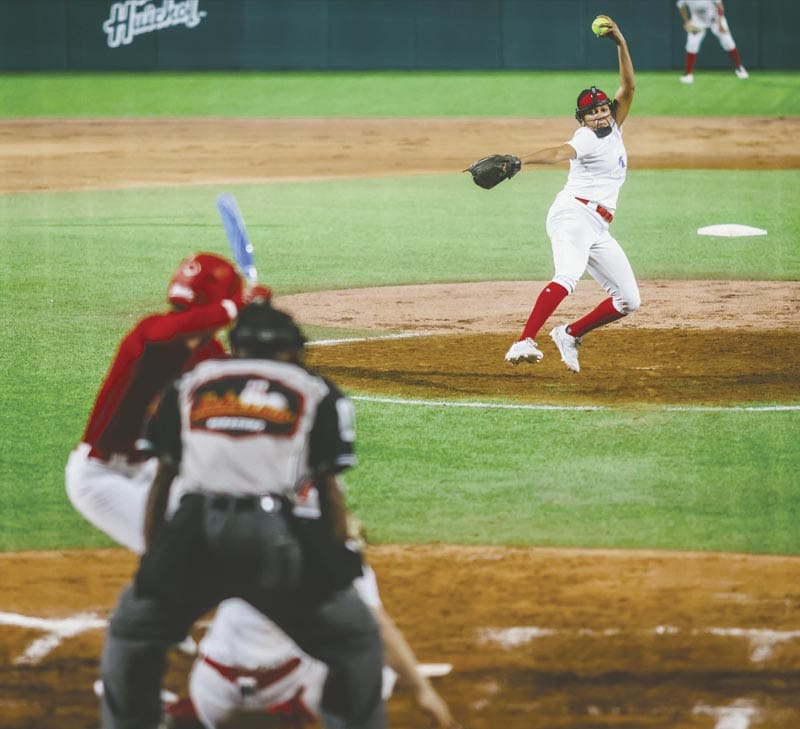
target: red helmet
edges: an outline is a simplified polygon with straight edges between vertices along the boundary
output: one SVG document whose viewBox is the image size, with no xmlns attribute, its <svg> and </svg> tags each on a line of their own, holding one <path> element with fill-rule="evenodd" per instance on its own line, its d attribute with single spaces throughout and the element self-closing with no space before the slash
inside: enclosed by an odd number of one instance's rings
<svg viewBox="0 0 800 729">
<path fill-rule="evenodd" d="M 589 111 L 594 108 L 605 105 L 612 106 L 612 101 L 605 92 L 593 86 L 580 92 L 577 99 L 577 106 L 575 114 L 577 120 L 582 121 L 584 115 Z"/>
<path fill-rule="evenodd" d="M 168 292 L 168 299 L 171 304 L 179 308 L 187 308 L 191 306 L 213 303 L 239 296 L 242 291 L 242 280 L 232 264 L 222 257 L 208 253 L 197 253 L 183 260 L 169 283 Z"/>
</svg>

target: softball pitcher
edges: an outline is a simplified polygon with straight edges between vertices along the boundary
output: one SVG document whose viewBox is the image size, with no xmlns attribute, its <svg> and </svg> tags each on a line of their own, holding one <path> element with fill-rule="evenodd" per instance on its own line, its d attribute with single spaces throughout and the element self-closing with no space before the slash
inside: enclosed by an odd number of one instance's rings
<svg viewBox="0 0 800 729">
<path fill-rule="evenodd" d="M 518 341 L 512 344 L 504 358 L 514 366 L 522 361 L 535 364 L 545 356 L 534 341 L 538 332 L 562 301 L 573 292 L 584 272 L 588 272 L 609 294 L 596 308 L 578 320 L 555 328 L 549 333 L 569 371 L 579 372 L 578 349 L 584 334 L 636 311 L 640 304 L 640 295 L 634 274 L 626 254 L 610 232 L 610 225 L 615 214 L 620 189 L 626 179 L 627 155 L 622 136 L 622 126 L 630 110 L 634 93 L 634 69 L 626 42 L 616 23 L 608 17 L 604 36 L 614 40 L 618 50 L 620 85 L 613 99 L 595 87 L 583 90 L 578 97 L 575 115 L 580 125 L 570 140 L 559 146 L 542 149 L 521 158 L 522 165 L 553 164 L 569 160 L 570 169 L 566 184 L 558 194 L 548 213 L 546 227 L 551 243 L 555 272 L 551 281 L 541 292 Z"/>
</svg>

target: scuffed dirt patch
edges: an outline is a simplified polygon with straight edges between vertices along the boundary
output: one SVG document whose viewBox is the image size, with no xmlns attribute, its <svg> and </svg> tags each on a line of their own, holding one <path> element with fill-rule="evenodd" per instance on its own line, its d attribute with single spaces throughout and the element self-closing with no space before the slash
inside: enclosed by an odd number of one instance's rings
<svg viewBox="0 0 800 729">
<path fill-rule="evenodd" d="M 539 337 L 539 347 L 546 355 L 540 364 L 511 366 L 503 360 L 505 352 L 516 338 L 516 334 L 444 335 L 361 342 L 310 348 L 309 363 L 348 391 L 415 398 L 499 400 L 531 404 L 598 406 L 602 407 L 674 405 L 800 404 L 800 344 L 794 330 L 771 331 L 767 337 L 762 331 L 646 329 L 625 330 L 621 325 L 587 336 L 580 350 L 581 373 L 567 371 L 555 346 L 547 334 Z"/>
</svg>

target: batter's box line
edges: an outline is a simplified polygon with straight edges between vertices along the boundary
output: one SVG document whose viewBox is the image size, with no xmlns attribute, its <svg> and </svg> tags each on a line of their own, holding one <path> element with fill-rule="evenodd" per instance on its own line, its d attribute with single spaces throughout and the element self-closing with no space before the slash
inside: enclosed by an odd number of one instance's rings
<svg viewBox="0 0 800 729">
<path fill-rule="evenodd" d="M 508 650 L 524 645 L 534 640 L 548 637 L 576 635 L 590 637 L 611 637 L 622 635 L 623 631 L 619 629 L 611 629 L 597 630 L 585 628 L 575 629 L 553 629 L 530 626 L 520 626 L 508 628 L 486 628 L 479 632 L 479 640 L 484 643 L 496 643 Z M 749 640 L 751 647 L 750 660 L 755 663 L 761 663 L 772 657 L 776 646 L 800 638 L 800 630 L 782 631 L 763 629 L 725 628 L 710 627 L 703 629 L 693 629 L 687 632 L 691 636 L 704 635 L 738 638 Z M 675 626 L 658 626 L 645 632 L 649 634 L 661 636 L 674 636 L 686 632 Z"/>
<path fill-rule="evenodd" d="M 14 665 L 32 665 L 37 663 L 67 639 L 92 630 L 105 629 L 108 624 L 106 619 L 100 617 L 93 613 L 83 613 L 60 619 L 50 619 L 4 612 L 0 612 L 0 625 L 13 626 L 40 631 L 46 634 L 33 641 L 26 649 L 23 654 L 13 660 Z"/>
</svg>

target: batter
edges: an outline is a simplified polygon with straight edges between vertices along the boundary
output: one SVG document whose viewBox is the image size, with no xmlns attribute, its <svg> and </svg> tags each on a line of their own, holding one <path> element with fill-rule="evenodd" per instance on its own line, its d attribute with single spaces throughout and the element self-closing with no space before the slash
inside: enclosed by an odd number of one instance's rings
<svg viewBox="0 0 800 729">
<path fill-rule="evenodd" d="M 137 447 L 148 408 L 175 376 L 206 359 L 223 356 L 225 352 L 215 333 L 232 322 L 249 294 L 242 293 L 242 280 L 230 262 L 214 254 L 198 253 L 183 260 L 168 284 L 169 311 L 144 316 L 123 338 L 96 398 L 81 441 L 71 454 L 65 471 L 66 489 L 72 505 L 94 526 L 127 548 L 140 554 L 144 551 L 143 525 L 145 502 L 155 471 L 155 460 L 145 458 Z"/>
<path fill-rule="evenodd" d="M 541 292 L 518 341 L 512 344 L 504 358 L 514 366 L 523 361 L 534 364 L 544 357 L 535 340 L 539 331 L 563 300 L 574 291 L 584 272 L 588 272 L 610 295 L 584 317 L 553 329 L 550 334 L 567 368 L 579 373 L 578 349 L 586 333 L 636 311 L 640 305 L 640 296 L 633 270 L 623 249 L 610 233 L 610 226 L 616 211 L 619 192 L 626 178 L 627 156 L 622 136 L 622 126 L 630 110 L 634 93 L 634 69 L 626 41 L 615 22 L 609 18 L 604 36 L 617 43 L 620 85 L 612 101 L 603 91 L 594 87 L 580 91 L 575 115 L 580 125 L 571 140 L 559 146 L 542 149 L 521 158 L 522 165 L 553 164 L 569 160 L 570 170 L 566 184 L 550 207 L 546 223 L 547 232 L 551 242 L 555 273 L 551 281 Z"/>
</svg>

